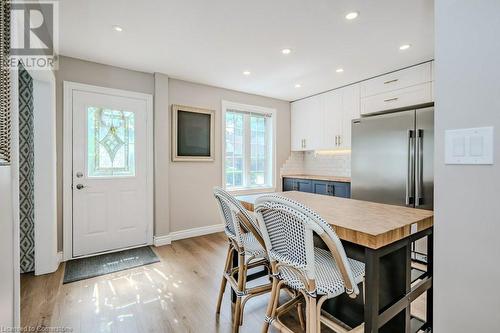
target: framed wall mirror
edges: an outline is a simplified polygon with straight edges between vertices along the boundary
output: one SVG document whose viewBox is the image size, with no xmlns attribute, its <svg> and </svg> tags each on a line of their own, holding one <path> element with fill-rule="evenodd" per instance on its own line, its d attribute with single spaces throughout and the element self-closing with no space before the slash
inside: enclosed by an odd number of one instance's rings
<svg viewBox="0 0 500 333">
<path fill-rule="evenodd" d="M 174 104 L 172 107 L 172 161 L 198 161 L 203 162 L 210 161 L 214 161 L 214 155 L 215 111 L 211 110 Z"/>
</svg>

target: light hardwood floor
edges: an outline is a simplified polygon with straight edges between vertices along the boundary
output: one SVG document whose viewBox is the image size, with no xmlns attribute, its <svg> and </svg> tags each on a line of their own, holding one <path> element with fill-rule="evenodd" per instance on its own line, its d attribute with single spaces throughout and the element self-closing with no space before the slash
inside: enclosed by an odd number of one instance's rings
<svg viewBox="0 0 500 333">
<path fill-rule="evenodd" d="M 215 305 L 227 248 L 227 242 L 223 232 L 174 242 L 168 246 L 153 248 L 160 258 L 161 262 L 103 276 L 63 285 L 64 264 L 54 273 L 42 276 L 22 275 L 21 282 L 21 318 L 22 326 L 39 327 L 69 327 L 74 332 L 88 333 L 107 332 L 125 333 L 130 332 L 231 332 L 231 308 L 229 288 L 226 291 L 219 320 L 215 317 Z M 250 300 L 245 309 L 243 325 L 239 332 L 246 333 L 260 332 L 269 295 L 263 295 Z M 296 331 L 301 331 L 294 313 L 284 320 Z M 415 302 L 414 311 L 417 315 L 422 314 L 426 300 L 422 298 Z"/>
</svg>

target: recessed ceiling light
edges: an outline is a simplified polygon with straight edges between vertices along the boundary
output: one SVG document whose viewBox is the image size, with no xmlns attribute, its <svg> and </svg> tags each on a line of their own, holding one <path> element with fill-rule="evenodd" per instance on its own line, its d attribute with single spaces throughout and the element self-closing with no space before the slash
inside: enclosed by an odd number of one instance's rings
<svg viewBox="0 0 500 333">
<path fill-rule="evenodd" d="M 411 46 L 411 44 L 404 44 L 400 46 L 399 49 L 402 50 L 406 50 L 410 48 Z"/>
<path fill-rule="evenodd" d="M 247 70 L 245 71 L 243 71 L 243 75 L 246 75 L 247 76 L 251 74 L 251 72 Z"/>
<path fill-rule="evenodd" d="M 345 17 L 347 20 L 351 20 L 355 19 L 359 16 L 359 12 L 353 11 L 355 12 L 351 12 L 345 15 Z"/>
<path fill-rule="evenodd" d="M 117 25 L 115 25 L 113 26 L 113 30 L 114 30 L 118 32 L 122 32 L 123 30 L 123 28 Z"/>
<path fill-rule="evenodd" d="M 291 49 L 287 48 L 281 50 L 282 54 L 287 55 L 291 53 Z"/>
<path fill-rule="evenodd" d="M 301 86 L 301 84 L 295 84 L 295 88 L 300 88 Z"/>
<path fill-rule="evenodd" d="M 338 73 L 340 73 L 344 72 L 344 69 L 343 68 L 340 68 L 336 69 L 337 74 Z"/>
</svg>

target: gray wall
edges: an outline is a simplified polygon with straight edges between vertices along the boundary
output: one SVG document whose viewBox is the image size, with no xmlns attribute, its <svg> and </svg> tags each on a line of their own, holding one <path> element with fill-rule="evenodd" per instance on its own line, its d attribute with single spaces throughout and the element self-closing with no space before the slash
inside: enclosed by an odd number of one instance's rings
<svg viewBox="0 0 500 333">
<path fill-rule="evenodd" d="M 497 35 L 500 30 L 500 1 L 496 0 L 440 0 L 435 2 L 436 50 L 436 110 L 435 221 L 435 275 L 434 330 L 438 333 L 500 332 L 500 267 L 499 263 L 500 249 L 500 149 L 500 57 L 500 40 Z M 478 127 L 495 126 L 495 164 L 487 166 L 444 165 L 444 133 L 446 129 Z"/>
<path fill-rule="evenodd" d="M 62 250 L 62 188 L 63 138 L 63 81 L 70 81 L 112 88 L 134 91 L 154 95 L 154 83 L 153 74 L 144 73 L 72 58 L 61 56 L 59 59 L 59 69 L 55 71 L 56 77 L 56 128 L 57 156 L 57 196 L 58 244 L 58 250 Z"/>
<path fill-rule="evenodd" d="M 280 188 L 279 170 L 290 154 L 290 102 L 204 85 L 172 79 L 163 74 L 149 74 L 62 56 L 56 74 L 57 139 L 58 229 L 58 249 L 62 250 L 62 172 L 63 132 L 63 80 L 146 93 L 154 95 L 155 141 L 155 236 L 167 235 L 171 232 L 221 223 L 211 191 L 214 186 L 222 184 L 221 156 L 221 101 L 224 100 L 273 108 L 277 109 L 277 150 L 276 183 Z M 170 162 L 170 104 L 182 104 L 216 110 L 216 161 L 208 163 Z"/>
<path fill-rule="evenodd" d="M 155 147 L 155 236 L 166 235 L 170 232 L 170 199 L 169 176 L 170 146 L 170 122 L 169 99 L 169 79 L 165 74 L 154 73 L 155 87 L 154 113 Z"/>
<path fill-rule="evenodd" d="M 285 101 L 199 84 L 173 79 L 169 79 L 169 103 L 212 109 L 216 111 L 215 126 L 215 162 L 170 162 L 170 232 L 222 223 L 212 194 L 212 187 L 222 185 L 221 139 L 222 135 L 221 126 L 221 104 L 222 100 L 277 109 L 277 150 L 275 179 L 278 190 L 281 188 L 279 170 L 290 154 L 290 103 Z"/>
</svg>

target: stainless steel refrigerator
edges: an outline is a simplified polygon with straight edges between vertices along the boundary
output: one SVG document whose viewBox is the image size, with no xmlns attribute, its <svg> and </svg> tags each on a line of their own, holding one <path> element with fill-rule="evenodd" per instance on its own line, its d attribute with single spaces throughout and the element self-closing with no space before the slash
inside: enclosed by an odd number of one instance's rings
<svg viewBox="0 0 500 333">
<path fill-rule="evenodd" d="M 365 117 L 360 119 L 353 120 L 352 126 L 351 191 L 354 199 L 426 209 L 433 209 L 433 166 L 434 144 L 434 107 L 429 107 Z M 414 256 L 418 259 L 425 261 L 425 242 L 417 242 Z"/>
</svg>

